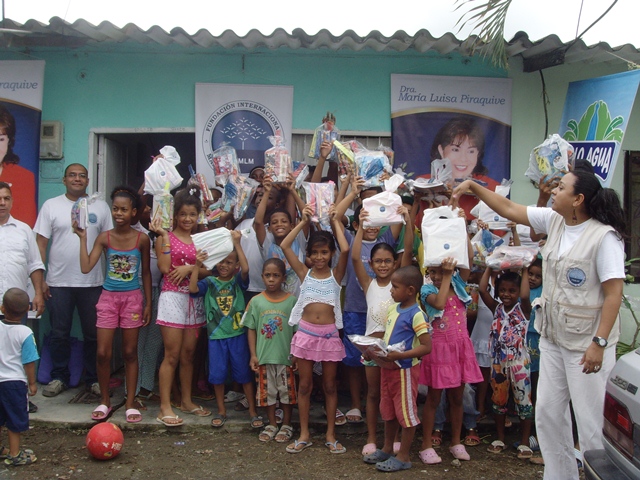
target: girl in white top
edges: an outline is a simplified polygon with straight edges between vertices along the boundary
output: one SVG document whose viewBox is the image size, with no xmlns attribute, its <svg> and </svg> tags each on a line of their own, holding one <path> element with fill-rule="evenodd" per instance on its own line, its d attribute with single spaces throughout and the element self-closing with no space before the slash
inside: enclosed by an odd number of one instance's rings
<svg viewBox="0 0 640 480">
<path fill-rule="evenodd" d="M 353 242 L 351 255 L 356 276 L 365 294 L 367 303 L 367 314 L 365 335 L 382 338 L 384 335 L 388 309 L 394 302 L 391 296 L 391 277 L 394 271 L 400 266 L 406 266 L 412 264 L 413 238 L 413 225 L 408 209 L 402 205 L 397 212 L 403 216 L 406 223 L 404 243 L 404 250 L 400 263 L 393 247 L 386 243 L 380 243 L 374 246 L 371 251 L 370 265 L 375 275 L 375 279 L 370 277 L 361 258 L 361 253 L 364 228 L 359 228 Z M 376 431 L 379 412 L 380 394 L 380 368 L 374 362 L 364 361 L 367 384 L 367 395 L 366 404 L 368 437 L 366 445 L 362 448 L 362 456 L 376 452 Z M 370 213 L 363 209 L 360 214 L 359 224 L 363 225 Z"/>
<path fill-rule="evenodd" d="M 335 416 L 337 405 L 336 373 L 338 363 L 345 357 L 344 348 L 337 329 L 342 329 L 342 317 L 340 309 L 340 283 L 345 273 L 348 260 L 349 246 L 342 231 L 342 227 L 331 206 L 331 222 L 341 251 L 337 266 L 332 270 L 330 266 L 332 257 L 336 249 L 333 236 L 327 232 L 314 232 L 307 243 L 307 259 L 313 265 L 310 269 L 300 260 L 292 248 L 292 244 L 301 230 L 309 225 L 313 209 L 307 204 L 302 213 L 302 219 L 290 233 L 281 241 L 281 247 L 290 265 L 302 282 L 299 298 L 290 316 L 289 325 L 298 325 L 298 329 L 293 338 L 291 347 L 292 363 L 299 373 L 298 404 L 301 429 L 300 438 L 286 448 L 288 453 L 298 453 L 311 446 L 309 424 L 310 397 L 313 385 L 313 366 L 315 361 L 321 361 L 323 373 L 322 377 L 327 417 L 326 445 L 332 453 L 345 453 L 346 449 L 335 439 Z"/>
</svg>

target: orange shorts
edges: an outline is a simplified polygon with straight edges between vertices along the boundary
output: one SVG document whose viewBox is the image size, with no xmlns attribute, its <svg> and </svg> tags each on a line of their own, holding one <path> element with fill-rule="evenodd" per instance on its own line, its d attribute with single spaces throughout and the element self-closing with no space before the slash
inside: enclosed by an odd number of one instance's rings
<svg viewBox="0 0 640 480">
<path fill-rule="evenodd" d="M 386 421 L 397 420 L 403 428 L 413 427 L 420 424 L 417 405 L 418 385 L 418 381 L 420 374 L 420 366 L 419 364 L 406 369 L 391 369 L 381 368 L 380 392 L 381 396 L 380 407 L 380 413 L 383 420 Z"/>
</svg>

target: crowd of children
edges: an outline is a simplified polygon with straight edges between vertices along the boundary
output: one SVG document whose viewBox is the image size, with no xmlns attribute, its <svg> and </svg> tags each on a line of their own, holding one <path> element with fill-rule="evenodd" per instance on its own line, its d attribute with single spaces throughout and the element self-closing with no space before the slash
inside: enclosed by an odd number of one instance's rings
<svg viewBox="0 0 640 480">
<path fill-rule="evenodd" d="M 398 212 L 405 222 L 387 227 L 366 227 L 369 214 L 359 203 L 380 190 L 364 188 L 362 179 L 349 173 L 330 212 L 330 229 L 321 229 L 311 221 L 314 211 L 299 198 L 293 183 L 275 185 L 270 177 L 253 175 L 263 181 L 253 202 L 255 217 L 231 232 L 233 250 L 210 271 L 204 265 L 209 253 L 196 249 L 191 235 L 197 231 L 202 200 L 190 190 L 176 193 L 173 229 L 164 229 L 160 218 L 146 219 L 148 231 L 135 222 L 145 219 L 139 195 L 128 187 L 117 187 L 111 194 L 114 229 L 100 235 L 93 246 L 87 246 L 86 233 L 75 224 L 74 230 L 81 240 L 80 261 L 83 272 L 91 270 L 105 252 L 108 269 L 98 307 L 98 377 L 103 396 L 91 419 L 104 422 L 111 414 L 109 383 L 112 343 L 116 327 L 122 329 L 127 393 L 125 419 L 132 424 L 143 418 L 134 401 L 140 390 L 139 367 L 158 358 L 138 358 L 138 331 L 151 321 L 160 328 L 165 354 L 158 372 L 160 407 L 156 421 L 173 428 L 184 422 L 176 412 L 212 418 L 211 426 L 221 428 L 226 422 L 225 387 L 231 379 L 245 394 L 251 426 L 260 430 L 258 440 L 287 443 L 286 451 L 295 455 L 312 446 L 309 417 L 315 374 L 320 372 L 327 422 L 324 444 L 332 455 L 347 452 L 336 436 L 336 424 L 367 422 L 367 440 L 362 450 L 363 460 L 386 472 L 411 468 L 410 450 L 418 424 L 422 423 L 421 461 L 428 465 L 443 462 L 436 449 L 442 444 L 442 408 L 451 424 L 449 453 L 457 460 L 471 460 L 465 447 L 480 444 L 475 427 L 476 415 L 484 413 L 486 385 L 490 384 L 498 437 L 488 448 L 496 454 L 505 449 L 504 429 L 509 397 L 514 399 L 523 435 L 517 451 L 520 458 L 529 458 L 532 452 L 529 444 L 538 353 L 536 333 L 529 326 L 532 298 L 540 294 L 541 267 L 539 262 L 519 272 L 484 273 L 479 283 L 479 299 L 470 294 L 470 268 L 458 268 L 456 259 L 450 257 L 422 272 L 420 229 L 414 227 L 420 211 L 420 196 L 405 198 Z M 32 366 L 37 354 L 28 350 L 28 332 L 12 326 L 12 311 L 20 318 L 19 296 L 10 290 L 4 300 L 6 328 L 16 332 L 2 337 L 12 346 L 0 349 L 0 358 L 12 362 L 12 373 L 0 385 L 28 380 L 29 394 L 35 393 Z M 194 369 L 199 333 L 207 331 L 208 384 L 212 385 L 218 409 L 216 414 L 193 402 Z M 6 421 L 11 445 L 0 454 L 14 464 L 36 460 L 33 452 L 19 451 L 19 432 L 25 429 L 22 416 Z M 362 353 L 352 335 L 380 338 L 388 345 L 403 345 L 375 357 Z M 344 369 L 351 394 L 351 409 L 344 415 L 338 408 L 338 369 Z M 422 416 L 417 408 L 418 384 L 428 387 Z M 162 282 L 151 284 L 150 261 L 157 262 Z M 379 415 L 385 423 L 384 440 L 380 449 L 376 432 Z M 291 415 L 296 404 L 301 428 L 295 440 Z M 467 436 L 463 436 L 463 419 L 467 414 L 472 417 Z M 478 316 L 473 329 L 467 323 L 467 310 Z M 11 417 L 4 400 L 0 414 Z M 344 213 L 356 206 L 352 222 Z M 360 394 L 366 383 L 365 409 Z M 266 408 L 265 420 L 257 411 Z M 152 288 L 161 292 L 152 298 Z"/>
</svg>

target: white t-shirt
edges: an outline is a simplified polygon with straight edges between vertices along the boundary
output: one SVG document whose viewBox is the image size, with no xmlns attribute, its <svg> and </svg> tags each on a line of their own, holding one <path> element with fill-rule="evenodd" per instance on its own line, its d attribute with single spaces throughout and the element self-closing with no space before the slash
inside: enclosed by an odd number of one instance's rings
<svg viewBox="0 0 640 480">
<path fill-rule="evenodd" d="M 38 234 L 48 239 L 50 246 L 48 257 L 48 266 L 46 280 L 48 285 L 54 287 L 94 287 L 103 285 L 104 275 L 102 262 L 98 262 L 89 274 L 81 273 L 79 260 L 80 242 L 79 237 L 73 232 L 71 218 L 71 209 L 74 203 L 63 194 L 48 200 L 44 203 L 38 215 L 34 230 Z M 87 246 L 90 253 L 98 234 L 113 228 L 111 212 L 107 203 L 101 200 L 97 200 L 88 206 L 89 214 L 87 232 Z"/>
<path fill-rule="evenodd" d="M 254 218 L 243 220 L 236 228 L 237 231 L 250 230 L 248 236 L 242 235 L 240 243 L 249 264 L 249 286 L 247 290 L 251 292 L 263 292 L 266 288 L 262 279 L 262 268 L 264 262 L 253 225 Z"/>
<path fill-rule="evenodd" d="M 300 295 L 300 291 L 301 281 L 286 259 L 280 246 L 275 243 L 274 238 L 271 232 L 267 232 L 264 242 L 261 248 L 263 262 L 270 258 L 280 258 L 285 263 L 286 271 L 286 281 L 283 286 L 283 290 L 297 297 Z M 292 249 L 302 263 L 305 262 L 306 255 L 307 239 L 303 231 L 301 230 L 292 245 Z"/>
<path fill-rule="evenodd" d="M 27 377 L 23 365 L 33 362 L 39 359 L 33 333 L 29 327 L 18 324 L 6 324 L 0 321 L 0 382 L 13 381 L 27 381 Z"/>
<path fill-rule="evenodd" d="M 622 240 L 618 239 L 615 232 L 608 232 L 604 237 L 596 256 L 596 266 L 598 275 L 600 282 L 604 282 L 610 279 L 617 278 L 625 278 L 624 263 L 624 246 Z M 548 233 L 548 228 L 553 216 L 559 215 L 550 208 L 544 207 L 527 207 L 527 215 L 532 228 L 538 233 Z M 565 230 L 561 239 L 558 254 L 560 258 L 574 245 L 587 226 L 586 222 L 575 226 L 565 225 Z"/>
</svg>

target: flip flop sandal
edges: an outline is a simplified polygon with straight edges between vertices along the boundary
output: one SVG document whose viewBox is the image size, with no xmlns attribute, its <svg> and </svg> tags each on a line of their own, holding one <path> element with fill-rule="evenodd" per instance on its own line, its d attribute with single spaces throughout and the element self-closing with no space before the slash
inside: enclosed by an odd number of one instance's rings
<svg viewBox="0 0 640 480">
<path fill-rule="evenodd" d="M 168 415 L 160 417 L 156 417 L 157 422 L 162 424 L 167 427 L 177 427 L 182 425 L 183 423 L 182 419 L 180 419 L 180 417 L 176 415 Z M 181 421 L 177 422 L 172 423 L 167 421 L 168 419 L 175 420 L 179 420 Z"/>
<path fill-rule="evenodd" d="M 354 408 L 346 412 L 345 416 L 348 423 L 357 424 L 363 423 L 364 421 L 362 414 L 360 409 L 356 408 Z"/>
<path fill-rule="evenodd" d="M 364 456 L 363 461 L 368 464 L 376 464 L 385 461 L 393 456 L 377 448 L 373 453 Z"/>
<path fill-rule="evenodd" d="M 286 447 L 286 452 L 293 454 L 295 454 L 299 453 L 312 446 L 314 444 L 310 441 L 303 441 L 295 440 L 293 444 Z"/>
<path fill-rule="evenodd" d="M 293 434 L 293 430 L 292 426 L 288 425 L 282 425 L 275 438 L 275 441 L 279 443 L 283 443 L 287 442 L 291 440 Z"/>
<path fill-rule="evenodd" d="M 103 422 L 107 420 L 110 416 L 112 411 L 112 407 L 108 407 L 104 404 L 100 404 L 99 406 L 94 409 L 91 415 L 91 420 L 98 422 Z M 101 414 L 103 415 L 96 415 Z"/>
<path fill-rule="evenodd" d="M 134 408 L 130 409 L 125 410 L 125 418 L 127 423 L 138 423 L 142 420 L 142 416 L 139 410 Z M 132 419 L 129 417 L 136 417 L 137 415 L 137 418 Z"/>
<path fill-rule="evenodd" d="M 517 456 L 518 459 L 522 459 L 524 460 L 529 459 L 533 457 L 533 451 L 530 447 L 523 445 L 519 445 L 517 448 L 518 453 Z"/>
<path fill-rule="evenodd" d="M 341 426 L 347 424 L 347 420 L 344 414 L 340 409 L 336 409 L 336 414 L 335 425 L 337 426 Z"/>
<path fill-rule="evenodd" d="M 235 412 L 236 411 L 245 411 L 249 409 L 249 406 L 248 401 L 245 397 L 238 401 L 234 407 Z"/>
<path fill-rule="evenodd" d="M 441 457 L 437 454 L 433 448 L 429 448 L 419 452 L 419 455 L 422 462 L 429 465 L 438 464 L 442 462 Z"/>
<path fill-rule="evenodd" d="M 505 443 L 499 440 L 494 440 L 491 444 L 487 449 L 487 451 L 491 453 L 498 454 L 502 453 L 506 448 Z"/>
<path fill-rule="evenodd" d="M 221 428 L 226 423 L 227 417 L 226 415 L 215 414 L 212 418 L 211 423 L 212 427 L 217 428 Z"/>
<path fill-rule="evenodd" d="M 341 454 L 346 453 L 347 450 L 344 446 L 340 444 L 338 440 L 333 441 L 335 442 L 325 442 L 325 446 L 327 446 L 331 454 Z M 337 446 L 340 445 L 340 447 Z"/>
<path fill-rule="evenodd" d="M 363 447 L 362 452 L 361 452 L 363 456 L 367 456 L 372 454 L 376 452 L 377 451 L 377 447 L 375 443 L 368 443 Z"/>
<path fill-rule="evenodd" d="M 531 457 L 533 458 L 529 458 L 529 462 L 532 464 L 540 466 L 544 466 L 545 465 L 544 458 L 542 457 Z"/>
<path fill-rule="evenodd" d="M 377 463 L 376 466 L 377 470 L 385 472 L 394 472 L 411 469 L 413 464 L 410 462 L 403 462 L 399 460 L 395 457 L 391 456 L 385 461 Z"/>
<path fill-rule="evenodd" d="M 435 447 L 440 447 L 442 442 L 442 434 L 441 430 L 434 430 L 432 434 L 432 446 Z"/>
<path fill-rule="evenodd" d="M 470 457 L 465 448 L 463 444 L 458 444 L 454 446 L 451 446 L 449 449 L 450 453 L 458 460 L 469 461 Z"/>
<path fill-rule="evenodd" d="M 260 416 L 255 416 L 251 418 L 250 424 L 252 428 L 256 429 L 263 428 L 265 424 L 264 423 L 263 418 Z"/>
<path fill-rule="evenodd" d="M 195 394 L 192 394 L 192 399 L 200 400 L 205 401 L 210 401 L 215 399 L 215 395 L 210 393 L 203 392 L 199 392 Z"/>
<path fill-rule="evenodd" d="M 28 465 L 34 463 L 37 459 L 32 450 L 20 450 L 17 456 L 7 455 L 4 461 L 5 465 L 12 466 L 17 466 Z"/>
<path fill-rule="evenodd" d="M 472 429 L 469 429 L 467 434 L 465 438 L 464 439 L 463 444 L 471 447 L 479 445 L 481 442 L 481 440 L 477 433 L 476 429 L 470 428 Z"/>
<path fill-rule="evenodd" d="M 212 412 L 205 409 L 201 406 L 197 406 L 197 407 L 190 410 L 180 409 L 183 413 L 190 414 L 200 417 L 207 417 L 212 415 Z"/>
<path fill-rule="evenodd" d="M 259 440 L 262 442 L 267 442 L 273 440 L 276 435 L 278 431 L 277 427 L 271 425 L 267 425 L 264 429 L 259 435 Z"/>
</svg>

